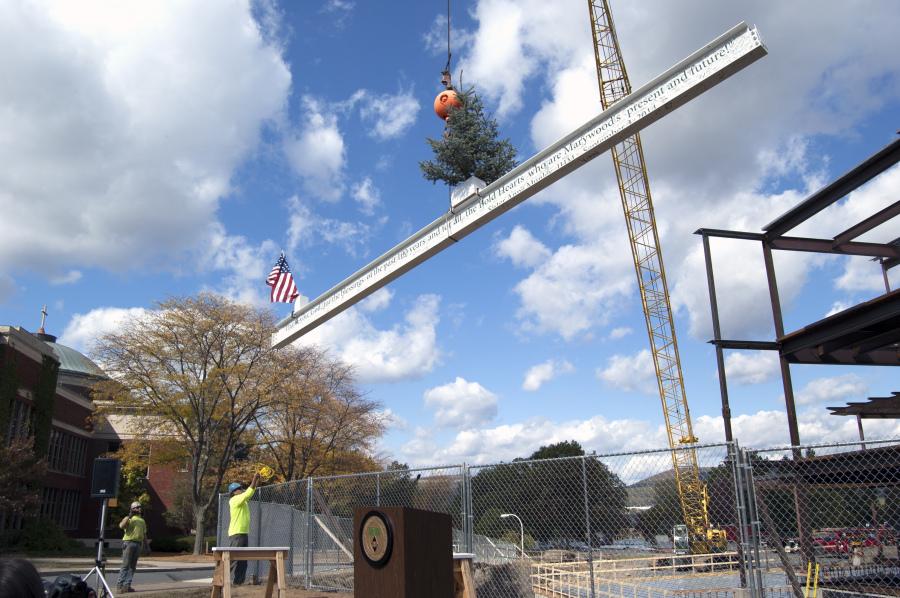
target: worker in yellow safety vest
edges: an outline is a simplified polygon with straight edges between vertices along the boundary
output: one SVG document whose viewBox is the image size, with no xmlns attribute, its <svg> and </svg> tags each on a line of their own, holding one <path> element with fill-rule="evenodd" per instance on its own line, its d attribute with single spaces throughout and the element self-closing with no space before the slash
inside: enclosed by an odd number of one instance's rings
<svg viewBox="0 0 900 598">
<path fill-rule="evenodd" d="M 253 478 L 248 488 L 244 489 L 241 483 L 233 482 L 228 487 L 228 491 L 231 496 L 229 500 L 230 518 L 228 533 L 230 547 L 244 547 L 248 546 L 250 523 L 250 511 L 248 502 L 253 495 L 259 480 L 258 472 Z M 244 582 L 247 566 L 247 561 L 236 561 L 233 566 L 233 584 L 238 585 Z"/>
<path fill-rule="evenodd" d="M 119 526 L 124 532 L 122 544 L 123 548 L 122 561 L 117 583 L 117 593 L 128 592 L 133 592 L 131 585 L 136 568 L 137 562 L 147 535 L 147 525 L 142 516 L 142 507 L 140 502 L 136 501 L 131 503 L 129 515 L 122 519 Z"/>
</svg>

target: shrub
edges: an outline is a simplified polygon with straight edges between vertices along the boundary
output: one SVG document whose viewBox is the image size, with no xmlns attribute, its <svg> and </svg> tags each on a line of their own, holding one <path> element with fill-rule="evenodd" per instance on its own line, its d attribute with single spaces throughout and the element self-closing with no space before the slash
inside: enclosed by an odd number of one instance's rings
<svg viewBox="0 0 900 598">
<path fill-rule="evenodd" d="M 66 536 L 64 532 L 54 521 L 43 517 L 26 520 L 16 543 L 18 548 L 28 552 L 55 552 L 59 553 L 70 551 L 79 546 L 78 542 Z"/>
<path fill-rule="evenodd" d="M 162 536 L 157 538 L 153 538 L 151 544 L 151 548 L 153 552 L 189 553 L 193 551 L 194 541 L 194 536 Z M 211 548 L 216 545 L 216 536 L 207 536 L 204 543 Z"/>
</svg>

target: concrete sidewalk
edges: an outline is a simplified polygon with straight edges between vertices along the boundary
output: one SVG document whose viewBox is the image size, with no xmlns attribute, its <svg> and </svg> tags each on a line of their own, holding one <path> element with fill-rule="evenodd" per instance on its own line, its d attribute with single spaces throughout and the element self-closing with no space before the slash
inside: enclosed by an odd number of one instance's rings
<svg viewBox="0 0 900 598">
<path fill-rule="evenodd" d="M 174 571 L 213 570 L 214 564 L 211 557 L 198 557 L 198 560 L 189 560 L 174 558 L 155 558 L 152 556 L 139 559 L 137 571 L 169 572 Z M 94 559 L 90 557 L 43 557 L 29 559 L 43 576 L 73 572 L 86 572 L 95 566 Z M 117 570 L 121 567 L 121 555 L 107 557 L 106 569 Z"/>
</svg>

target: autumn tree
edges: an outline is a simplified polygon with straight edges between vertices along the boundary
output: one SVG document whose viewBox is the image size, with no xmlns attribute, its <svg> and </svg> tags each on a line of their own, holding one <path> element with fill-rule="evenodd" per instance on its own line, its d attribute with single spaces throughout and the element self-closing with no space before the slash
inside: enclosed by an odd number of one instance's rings
<svg viewBox="0 0 900 598">
<path fill-rule="evenodd" d="M 292 480 L 313 476 L 377 469 L 377 464 L 370 455 L 374 444 L 384 431 L 384 424 L 378 410 L 379 404 L 369 399 L 357 389 L 351 368 L 315 348 L 286 348 L 276 356 L 282 376 L 280 383 L 275 389 L 266 409 L 258 412 L 255 418 L 256 430 L 259 437 L 260 458 L 273 467 L 281 479 Z"/>
<path fill-rule="evenodd" d="M 0 433 L 0 511 L 10 516 L 14 515 L 29 516 L 35 514 L 41 502 L 41 483 L 46 472 L 46 460 L 35 454 L 33 437 L 15 437 L 7 443 L 4 434 Z"/>
<path fill-rule="evenodd" d="M 442 181 L 452 186 L 463 182 L 474 175 L 488 184 L 501 177 L 517 165 L 515 148 L 508 139 L 501 139 L 497 122 L 486 112 L 481 100 L 473 90 L 460 95 L 462 105 L 450 109 L 443 138 L 426 140 L 434 153 L 434 160 L 419 162 L 425 179 L 433 182 Z"/>
<path fill-rule="evenodd" d="M 238 440 L 269 401 L 279 380 L 278 362 L 268 344 L 275 322 L 271 313 L 209 294 L 195 297 L 175 298 L 160 303 L 146 316 L 125 321 L 118 330 L 100 337 L 93 354 L 111 378 L 95 388 L 95 398 L 108 416 L 128 416 L 129 428 L 144 439 L 165 437 L 178 439 L 186 452 L 190 482 L 190 498 L 196 532 L 194 554 L 201 550 L 208 510 L 213 506 Z"/>
</svg>

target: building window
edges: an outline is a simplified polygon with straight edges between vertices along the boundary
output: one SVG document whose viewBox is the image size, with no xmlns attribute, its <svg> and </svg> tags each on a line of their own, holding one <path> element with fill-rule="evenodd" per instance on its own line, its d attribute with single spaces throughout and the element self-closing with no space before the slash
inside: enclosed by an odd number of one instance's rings
<svg viewBox="0 0 900 598">
<path fill-rule="evenodd" d="M 11 411 L 8 430 L 6 432 L 6 438 L 8 443 L 15 439 L 28 437 L 31 432 L 31 426 L 32 406 L 28 403 L 18 400 L 14 400 Z"/>
<path fill-rule="evenodd" d="M 87 439 L 64 431 L 54 427 L 51 431 L 47 459 L 48 469 L 57 472 L 80 476 L 84 476 L 85 466 L 85 459 L 87 451 Z"/>
<path fill-rule="evenodd" d="M 4 511 L 0 511 L 0 531 L 18 530 L 22 528 L 23 516 L 18 513 L 8 513 Z"/>
<path fill-rule="evenodd" d="M 80 491 L 73 489 L 65 489 L 47 487 L 43 489 L 41 508 L 41 515 L 55 521 L 63 530 L 73 530 L 78 528 L 79 514 L 81 502 Z"/>
</svg>

